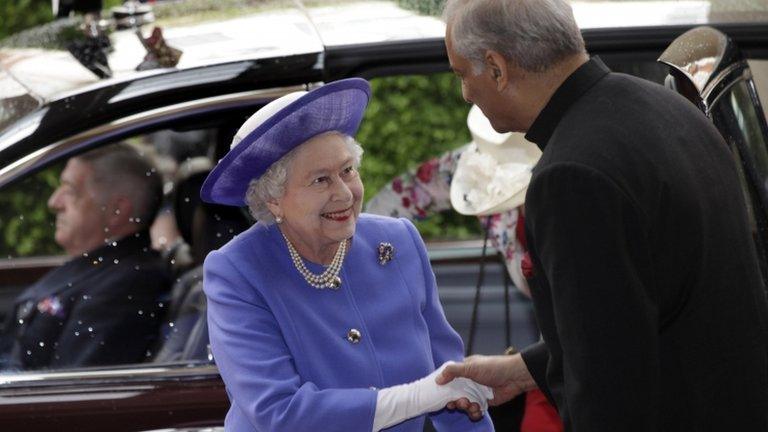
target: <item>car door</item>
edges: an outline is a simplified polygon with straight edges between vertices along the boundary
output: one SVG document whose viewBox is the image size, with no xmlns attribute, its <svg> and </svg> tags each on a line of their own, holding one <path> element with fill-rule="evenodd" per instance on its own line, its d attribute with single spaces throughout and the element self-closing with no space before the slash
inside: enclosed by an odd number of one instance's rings
<svg viewBox="0 0 768 432">
<path fill-rule="evenodd" d="M 748 61 L 732 39 L 722 32 L 711 27 L 699 27 L 688 31 L 676 39 L 659 58 L 660 62 L 669 66 L 670 74 L 666 84 L 679 92 L 702 110 L 713 122 L 723 136 L 734 158 L 748 210 L 752 232 L 764 281 L 768 281 L 768 129 L 753 70 L 765 74 L 765 60 Z"/>
</svg>

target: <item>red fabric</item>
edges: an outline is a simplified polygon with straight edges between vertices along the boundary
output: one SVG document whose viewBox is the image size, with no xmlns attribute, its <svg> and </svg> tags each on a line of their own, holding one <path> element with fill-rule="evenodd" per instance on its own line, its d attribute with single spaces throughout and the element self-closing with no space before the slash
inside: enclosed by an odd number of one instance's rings
<svg viewBox="0 0 768 432">
<path fill-rule="evenodd" d="M 521 425 L 520 432 L 563 432 L 564 427 L 555 408 L 549 402 L 540 390 L 532 390 L 526 393 L 525 409 Z"/>
<path fill-rule="evenodd" d="M 515 229 L 515 233 L 517 238 L 524 250 L 527 250 L 527 242 L 525 234 L 525 218 L 522 211 L 518 211 L 518 218 L 517 223 Z"/>
</svg>

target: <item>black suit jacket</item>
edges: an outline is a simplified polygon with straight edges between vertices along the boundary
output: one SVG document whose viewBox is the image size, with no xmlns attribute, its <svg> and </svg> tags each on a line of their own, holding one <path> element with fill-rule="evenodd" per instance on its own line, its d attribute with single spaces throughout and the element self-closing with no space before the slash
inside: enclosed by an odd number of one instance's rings
<svg viewBox="0 0 768 432">
<path fill-rule="evenodd" d="M 147 350 L 156 337 L 161 316 L 167 307 L 162 301 L 170 285 L 170 275 L 159 254 L 151 249 L 148 234 L 144 232 L 130 235 L 113 245 L 107 245 L 80 257 L 71 260 L 50 272 L 22 293 L 16 300 L 5 326 L 5 337 L 11 341 L 12 346 L 8 367 L 26 369 L 75 367 L 139 362 L 151 355 Z"/>
<path fill-rule="evenodd" d="M 707 118 L 686 100 L 661 86 L 630 76 L 612 73 L 597 59 L 592 59 L 564 81 L 525 136 L 543 149 L 543 155 L 535 170 L 526 196 L 526 229 L 534 268 L 531 289 L 544 343 L 524 352 L 524 358 L 538 384 L 556 404 L 568 431 L 582 432 L 653 431 L 768 431 L 768 308 L 735 165 L 723 139 Z"/>
</svg>

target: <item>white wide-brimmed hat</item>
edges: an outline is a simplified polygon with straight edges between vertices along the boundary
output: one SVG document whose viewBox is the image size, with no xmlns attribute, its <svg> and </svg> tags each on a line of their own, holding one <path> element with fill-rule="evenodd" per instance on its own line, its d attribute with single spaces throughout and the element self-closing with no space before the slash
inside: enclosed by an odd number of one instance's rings
<svg viewBox="0 0 768 432">
<path fill-rule="evenodd" d="M 483 216 L 499 213 L 519 206 L 524 203 L 526 191 L 531 178 L 531 171 L 541 156 L 541 151 L 536 145 L 526 140 L 522 133 L 507 133 L 501 134 L 495 131 L 481 110 L 475 105 L 470 110 L 467 121 L 473 140 L 460 157 L 451 184 L 450 196 L 452 205 L 460 214 Z"/>
</svg>

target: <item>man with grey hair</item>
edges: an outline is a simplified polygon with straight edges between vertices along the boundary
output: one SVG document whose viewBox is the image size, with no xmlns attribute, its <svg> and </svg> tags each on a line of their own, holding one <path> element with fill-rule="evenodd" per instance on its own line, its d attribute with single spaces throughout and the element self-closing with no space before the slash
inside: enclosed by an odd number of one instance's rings
<svg viewBox="0 0 768 432">
<path fill-rule="evenodd" d="M 64 265 L 50 272 L 20 295 L 16 300 L 3 329 L 5 345 L 11 347 L 6 356 L 6 367 L 27 369 L 75 367 L 136 362 L 143 360 L 157 332 L 162 308 L 157 299 L 170 287 L 170 276 L 159 254 L 151 249 L 148 228 L 155 216 L 161 199 L 161 183 L 159 174 L 150 162 L 131 146 L 120 143 L 89 152 L 70 159 L 61 174 L 61 184 L 49 198 L 48 205 L 56 214 L 55 240 L 70 258 Z"/>
<path fill-rule="evenodd" d="M 544 152 L 535 168 L 526 197 L 526 232 L 532 266 L 528 279 L 543 341 L 514 356 L 476 356 L 446 368 L 438 383 L 464 376 L 494 388 L 494 405 L 538 386 L 557 407 L 567 431 L 768 431 L 768 307 L 737 171 L 723 138 L 702 113 L 684 98 L 656 84 L 611 71 L 597 58 L 589 59 L 569 5 L 563 0 L 449 0 L 446 6 L 446 45 L 451 66 L 461 79 L 464 99 L 479 106 L 499 132 L 521 131 Z M 461 399 L 449 405 L 467 410 L 478 417 L 478 406 Z"/>
</svg>

